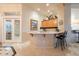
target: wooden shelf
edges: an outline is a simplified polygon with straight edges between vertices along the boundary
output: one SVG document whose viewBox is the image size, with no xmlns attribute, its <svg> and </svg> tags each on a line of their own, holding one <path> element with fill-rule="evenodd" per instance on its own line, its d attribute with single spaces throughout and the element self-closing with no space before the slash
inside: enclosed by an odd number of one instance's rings
<svg viewBox="0 0 79 59">
<path fill-rule="evenodd" d="M 40 27 L 40 29 L 55 29 L 53 28 L 57 29 L 59 27 Z"/>
</svg>

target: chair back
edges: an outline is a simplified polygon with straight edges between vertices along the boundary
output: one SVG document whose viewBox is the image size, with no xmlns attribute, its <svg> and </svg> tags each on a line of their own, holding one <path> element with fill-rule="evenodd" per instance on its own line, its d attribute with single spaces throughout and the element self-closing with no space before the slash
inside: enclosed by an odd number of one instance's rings
<svg viewBox="0 0 79 59">
<path fill-rule="evenodd" d="M 66 30 L 63 34 L 64 38 L 67 37 L 67 32 Z"/>
</svg>

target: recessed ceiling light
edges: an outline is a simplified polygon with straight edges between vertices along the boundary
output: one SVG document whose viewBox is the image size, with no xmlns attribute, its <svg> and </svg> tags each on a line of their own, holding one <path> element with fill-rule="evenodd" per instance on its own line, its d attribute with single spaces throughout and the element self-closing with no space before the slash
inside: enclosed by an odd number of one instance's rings
<svg viewBox="0 0 79 59">
<path fill-rule="evenodd" d="M 52 15 L 52 12 L 49 12 L 50 15 Z"/>
<path fill-rule="evenodd" d="M 50 11 L 51 10 L 46 11 L 49 13 Z"/>
<path fill-rule="evenodd" d="M 51 4 L 47 3 L 46 6 L 49 6 Z"/>
<path fill-rule="evenodd" d="M 40 8 L 37 8 L 37 11 L 40 11 Z"/>
</svg>

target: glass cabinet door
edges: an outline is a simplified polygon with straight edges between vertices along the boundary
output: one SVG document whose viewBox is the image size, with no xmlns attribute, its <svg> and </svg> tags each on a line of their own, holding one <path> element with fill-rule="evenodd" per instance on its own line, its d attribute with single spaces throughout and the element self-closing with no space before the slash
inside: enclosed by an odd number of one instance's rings
<svg viewBox="0 0 79 59">
<path fill-rule="evenodd" d="M 12 38 L 12 24 L 11 20 L 6 20 L 5 23 L 4 27 L 5 25 L 5 32 L 6 40 L 11 40 Z"/>
<path fill-rule="evenodd" d="M 16 39 L 20 38 L 20 20 L 14 20 L 14 39 Z"/>
<path fill-rule="evenodd" d="M 21 40 L 21 25 L 20 20 L 16 19 L 12 19 L 8 20 L 10 19 L 5 19 L 4 22 L 4 41 L 15 42 L 20 42 Z"/>
</svg>

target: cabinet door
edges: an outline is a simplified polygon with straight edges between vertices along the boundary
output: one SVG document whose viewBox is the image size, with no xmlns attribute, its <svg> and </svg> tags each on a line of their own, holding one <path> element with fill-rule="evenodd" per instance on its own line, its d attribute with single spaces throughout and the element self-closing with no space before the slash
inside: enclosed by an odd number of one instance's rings
<svg viewBox="0 0 79 59">
<path fill-rule="evenodd" d="M 4 39 L 8 40 L 12 40 L 12 35 L 13 37 L 12 32 L 12 21 L 10 20 L 5 20 L 4 23 Z"/>
<path fill-rule="evenodd" d="M 20 20 L 14 20 L 14 39 L 16 40 L 20 39 Z"/>
<path fill-rule="evenodd" d="M 4 37 L 3 41 L 6 42 L 21 42 L 21 20 L 16 19 L 12 19 L 8 20 L 10 19 L 5 19 L 4 22 Z"/>
</svg>

